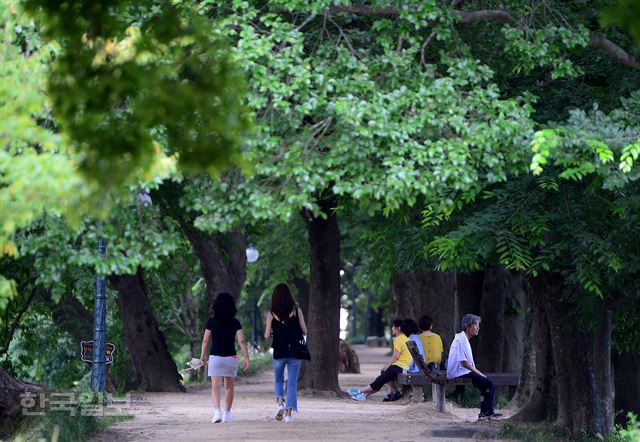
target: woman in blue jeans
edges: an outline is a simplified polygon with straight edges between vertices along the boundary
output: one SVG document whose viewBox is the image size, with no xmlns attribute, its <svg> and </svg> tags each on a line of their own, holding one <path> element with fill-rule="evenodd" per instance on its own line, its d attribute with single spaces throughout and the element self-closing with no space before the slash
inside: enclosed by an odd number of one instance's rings
<svg viewBox="0 0 640 442">
<path fill-rule="evenodd" d="M 301 361 L 295 357 L 293 343 L 302 335 L 307 335 L 307 330 L 301 309 L 296 306 L 289 288 L 286 284 L 278 284 L 274 289 L 271 300 L 271 307 L 266 319 L 265 339 L 273 337 L 272 345 L 273 351 L 273 366 L 275 378 L 275 393 L 278 409 L 275 419 L 279 421 L 292 422 L 292 411 L 297 411 L 297 384 Z M 287 394 L 285 399 L 284 392 L 284 375 L 285 365 L 287 369 Z"/>
</svg>

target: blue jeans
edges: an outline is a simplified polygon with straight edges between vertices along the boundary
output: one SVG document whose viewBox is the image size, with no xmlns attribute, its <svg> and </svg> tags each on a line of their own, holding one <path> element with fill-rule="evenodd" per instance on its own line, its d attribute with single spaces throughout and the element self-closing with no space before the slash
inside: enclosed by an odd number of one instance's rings
<svg viewBox="0 0 640 442">
<path fill-rule="evenodd" d="M 285 399 L 285 409 L 291 409 L 297 412 L 297 386 L 298 376 L 301 365 L 301 360 L 293 358 L 282 358 L 280 359 L 273 359 L 273 366 L 275 378 L 275 392 L 276 400 L 281 399 L 279 398 Z M 285 364 L 287 367 L 287 391 L 286 400 L 284 397 L 284 376 Z"/>
</svg>

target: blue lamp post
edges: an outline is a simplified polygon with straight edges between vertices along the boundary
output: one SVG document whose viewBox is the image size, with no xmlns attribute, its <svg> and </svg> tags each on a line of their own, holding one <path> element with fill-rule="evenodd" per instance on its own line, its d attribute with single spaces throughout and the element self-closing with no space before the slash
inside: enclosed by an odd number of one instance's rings
<svg viewBox="0 0 640 442">
<path fill-rule="evenodd" d="M 91 388 L 94 392 L 104 392 L 106 388 L 106 307 L 105 278 L 101 275 L 98 275 L 96 281 L 96 293 L 94 307 L 93 349 L 92 360 L 92 365 Z M 98 243 L 98 252 L 103 256 L 106 249 L 104 240 L 100 239 Z"/>
</svg>

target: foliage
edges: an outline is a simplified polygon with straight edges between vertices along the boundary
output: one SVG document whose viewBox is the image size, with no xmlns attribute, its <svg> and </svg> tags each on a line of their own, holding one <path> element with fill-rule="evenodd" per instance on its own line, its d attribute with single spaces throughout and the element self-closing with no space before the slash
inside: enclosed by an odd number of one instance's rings
<svg viewBox="0 0 640 442">
<path fill-rule="evenodd" d="M 78 152 L 79 165 L 88 180 L 96 180 L 104 191 L 125 181 L 139 170 L 148 171 L 162 144 L 168 153 L 177 155 L 179 164 L 187 171 L 219 169 L 237 154 L 240 134 L 249 126 L 241 105 L 242 79 L 229 57 L 224 41 L 186 3 L 163 1 L 131 2 L 127 1 L 67 2 L 61 7 L 60 3 L 41 0 L 25 0 L 26 7 L 42 23 L 45 38 L 56 40 L 60 48 L 49 75 L 48 93 L 51 98 L 52 111 L 67 141 Z"/>
<path fill-rule="evenodd" d="M 634 413 L 629 413 L 628 415 L 629 421 L 626 427 L 619 430 L 618 433 L 624 442 L 632 442 L 640 440 L 640 423 Z"/>
</svg>

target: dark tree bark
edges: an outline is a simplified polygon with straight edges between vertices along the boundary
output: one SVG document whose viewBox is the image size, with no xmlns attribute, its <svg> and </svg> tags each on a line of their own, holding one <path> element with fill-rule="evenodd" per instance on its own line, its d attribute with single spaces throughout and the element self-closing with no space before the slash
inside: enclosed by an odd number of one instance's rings
<svg viewBox="0 0 640 442">
<path fill-rule="evenodd" d="M 485 270 L 483 282 L 483 290 L 479 314 L 481 318 L 481 328 L 476 345 L 477 351 L 475 358 L 477 365 L 481 370 L 489 372 L 501 372 L 504 356 L 504 340 L 505 334 L 504 319 L 507 291 L 510 275 L 507 269 L 502 266 L 488 266 Z"/>
<path fill-rule="evenodd" d="M 308 363 L 307 371 L 302 383 L 303 388 L 340 393 L 338 378 L 339 365 L 340 299 L 340 235 L 337 217 L 335 212 L 336 198 L 330 197 L 317 202 L 326 218 L 316 217 L 309 211 L 303 210 L 302 215 L 307 227 L 310 245 L 310 289 L 308 319 L 308 345 L 313 359 Z"/>
<path fill-rule="evenodd" d="M 614 388 L 611 357 L 612 347 L 612 311 L 605 311 L 597 328 L 594 339 L 594 366 L 599 399 L 598 402 L 603 421 L 603 428 L 604 434 L 609 434 L 613 430 L 614 420 Z M 598 357 L 598 355 L 603 355 L 603 357 Z"/>
<path fill-rule="evenodd" d="M 415 272 L 395 274 L 391 282 L 391 289 L 393 302 L 390 314 L 391 319 L 398 318 L 402 319 L 411 318 L 417 321 L 419 317 L 426 314 L 432 317 L 434 322 L 433 331 L 440 334 L 446 349 L 451 342 L 455 333 L 455 323 L 459 321 L 455 317 L 456 289 L 456 275 L 454 271 L 441 272 L 437 271 L 419 271 Z"/>
<path fill-rule="evenodd" d="M 529 304 L 529 318 L 526 335 L 523 365 L 520 378 L 520 382 L 514 400 L 521 410 L 511 419 L 522 422 L 551 421 L 556 418 L 556 410 L 553 404 L 557 395 L 554 382 L 555 374 L 552 349 L 548 323 L 543 304 L 534 302 L 538 297 L 534 291 L 547 289 L 542 280 L 535 280 L 536 284 L 532 284 L 532 293 Z"/>
<path fill-rule="evenodd" d="M 236 229 L 226 233 L 208 234 L 201 231 L 194 226 L 195 215 L 180 207 L 179 202 L 184 193 L 181 185 L 172 181 L 165 181 L 153 194 L 154 201 L 158 202 L 164 213 L 177 221 L 185 235 L 191 244 L 200 263 L 207 290 L 207 315 L 218 293 L 229 292 L 237 303 L 246 278 L 246 239 L 240 230 Z"/>
<path fill-rule="evenodd" d="M 527 314 L 526 303 L 527 294 L 526 290 L 525 281 L 521 274 L 510 272 L 505 303 L 504 320 L 504 353 L 502 369 L 500 371 L 507 372 L 518 373 L 522 370 L 524 355 L 524 344 L 526 339 L 525 330 L 525 325 L 528 318 Z"/>
<path fill-rule="evenodd" d="M 17 380 L 8 374 L 5 370 L 0 367 L 0 424 L 4 422 L 5 420 L 16 416 L 20 413 L 21 407 L 21 400 L 20 395 L 26 393 L 32 393 L 37 394 L 43 391 L 43 387 L 39 385 L 29 383 Z"/>
<path fill-rule="evenodd" d="M 183 231 L 190 242 L 199 260 L 207 288 L 207 303 L 209 311 L 218 293 L 229 292 L 237 303 L 246 278 L 246 249 L 247 243 L 243 234 L 237 229 L 224 234 L 220 233 L 213 235 L 206 234 L 198 230 L 191 224 L 181 224 Z"/>
<path fill-rule="evenodd" d="M 594 355 L 594 341 L 584 331 L 571 322 L 571 315 L 576 309 L 575 303 L 571 301 L 571 287 L 566 286 L 562 274 L 555 272 L 544 272 L 531 280 L 532 292 L 535 302 L 543 308 L 547 318 L 554 362 L 557 412 L 555 425 L 577 435 L 584 431 L 602 435 L 606 434 L 607 426 L 602 408 L 602 401 L 612 401 L 610 388 L 599 386 L 600 379 L 596 379 L 596 371 L 594 367 L 598 365 L 597 358 L 611 358 L 606 348 L 600 348 L 605 354 Z"/>
<path fill-rule="evenodd" d="M 298 303 L 302 311 L 305 318 L 309 317 L 308 316 L 309 306 L 309 296 L 310 288 L 308 280 L 304 278 L 299 277 L 295 277 L 291 280 L 296 289 L 298 297 Z"/>
<path fill-rule="evenodd" d="M 369 336 L 384 337 L 385 333 L 384 313 L 382 309 L 376 309 L 372 308 L 370 313 L 369 328 Z"/>
<path fill-rule="evenodd" d="M 139 380 L 139 389 L 146 391 L 171 392 L 184 392 L 185 388 L 181 382 L 181 377 L 169 352 L 163 335 L 159 328 L 152 311 L 144 283 L 142 269 L 134 275 L 113 275 L 109 277 L 110 286 L 118 291 L 117 301 L 124 329 L 125 340 Z"/>
</svg>

